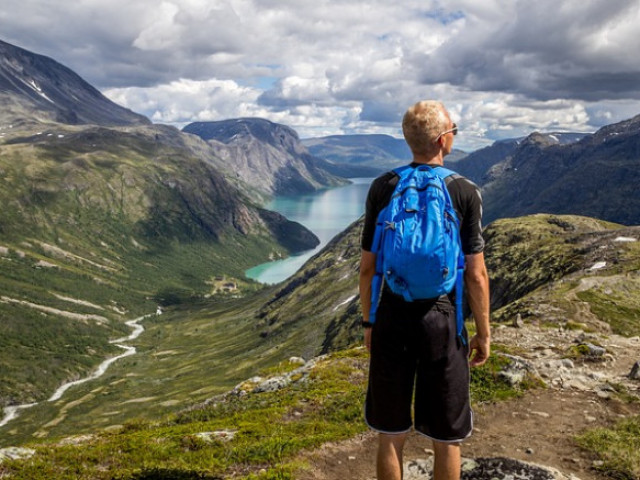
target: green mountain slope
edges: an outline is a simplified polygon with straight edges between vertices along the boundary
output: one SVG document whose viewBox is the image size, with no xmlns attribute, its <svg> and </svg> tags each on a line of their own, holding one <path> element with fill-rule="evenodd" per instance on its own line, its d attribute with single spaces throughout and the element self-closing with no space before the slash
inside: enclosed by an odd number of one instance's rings
<svg viewBox="0 0 640 480">
<path fill-rule="evenodd" d="M 163 129 L 152 126 L 121 128 L 56 126 L 37 131 L 15 132 L 0 145 L 0 277 L 0 379 L 0 405 L 26 403 L 46 398 L 59 383 L 85 374 L 106 356 L 121 351 L 107 341 L 130 331 L 122 322 L 155 311 L 157 304 L 174 304 L 211 293 L 216 277 L 224 276 L 242 278 L 245 268 L 263 262 L 273 253 L 280 255 L 316 246 L 317 240 L 309 231 L 277 214 L 260 209 L 227 182 L 213 167 L 191 155 L 189 151 L 158 140 Z"/>
<path fill-rule="evenodd" d="M 626 227 L 585 217 L 569 216 L 535 215 L 511 219 L 502 219 L 491 224 L 486 230 L 487 246 L 486 259 L 492 282 L 492 296 L 493 320 L 501 322 L 511 322 L 519 315 L 525 321 L 565 328 L 578 328 L 605 332 L 610 331 L 627 336 L 640 335 L 640 227 Z"/>
</svg>

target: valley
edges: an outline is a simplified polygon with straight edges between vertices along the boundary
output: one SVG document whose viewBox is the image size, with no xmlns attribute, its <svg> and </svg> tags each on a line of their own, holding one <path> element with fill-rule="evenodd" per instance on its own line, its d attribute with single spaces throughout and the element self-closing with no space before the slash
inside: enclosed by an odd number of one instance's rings
<svg viewBox="0 0 640 480">
<path fill-rule="evenodd" d="M 371 478 L 372 437 L 367 435 L 361 412 L 367 372 L 367 353 L 363 350 L 358 285 L 362 219 L 345 205 L 361 207 L 366 186 L 320 208 L 333 221 L 337 208 L 348 214 L 328 233 L 265 208 L 276 196 L 337 193 L 347 173 L 374 175 L 407 160 L 402 141 L 382 135 L 301 140 L 292 128 L 263 119 L 247 118 L 192 123 L 182 130 L 155 123 L 108 100 L 73 72 L 52 60 L 0 42 L 0 297 L 0 478 L 25 479 L 286 479 Z M 486 456 L 505 456 L 500 468 L 523 468 L 519 462 L 530 460 L 558 470 L 557 476 L 528 474 L 522 479 L 592 480 L 640 478 L 639 438 L 640 432 L 640 375 L 632 372 L 640 357 L 640 207 L 637 196 L 640 117 L 604 127 L 593 134 L 532 133 L 524 138 L 501 141 L 479 152 L 452 154 L 452 166 L 481 184 L 486 209 L 485 254 L 492 285 L 491 303 L 495 348 L 489 364 L 473 372 L 472 398 L 479 415 L 477 437 L 468 445 L 477 469 Z M 250 266 L 312 250 L 303 264 L 271 285 L 262 285 L 245 275 Z M 421 444 L 410 452 L 406 471 L 427 473 L 430 455 Z M 309 210 L 306 215 L 328 222 L 327 217 Z"/>
</svg>

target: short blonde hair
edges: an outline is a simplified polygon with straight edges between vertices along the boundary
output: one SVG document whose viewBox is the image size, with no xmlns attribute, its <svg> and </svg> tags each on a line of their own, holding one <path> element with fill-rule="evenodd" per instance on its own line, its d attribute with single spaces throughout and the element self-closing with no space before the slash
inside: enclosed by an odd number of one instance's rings
<svg viewBox="0 0 640 480">
<path fill-rule="evenodd" d="M 409 147 L 414 154 L 427 154 L 432 152 L 437 148 L 435 141 L 441 133 L 449 128 L 449 120 L 446 109 L 442 103 L 437 101 L 420 101 L 409 108 L 403 117 L 402 126 L 404 137 Z"/>
</svg>

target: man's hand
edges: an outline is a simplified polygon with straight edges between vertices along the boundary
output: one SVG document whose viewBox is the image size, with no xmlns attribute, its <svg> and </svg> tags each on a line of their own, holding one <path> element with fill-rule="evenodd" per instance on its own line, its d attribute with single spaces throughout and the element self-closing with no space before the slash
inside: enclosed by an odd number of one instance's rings
<svg viewBox="0 0 640 480">
<path fill-rule="evenodd" d="M 469 348 L 470 366 L 475 367 L 483 365 L 488 359 L 490 355 L 490 339 L 486 337 L 481 337 L 475 334 L 471 339 L 469 344 Z"/>
<path fill-rule="evenodd" d="M 372 328 L 364 328 L 364 345 L 370 353 L 371 349 L 371 340 Z"/>
</svg>

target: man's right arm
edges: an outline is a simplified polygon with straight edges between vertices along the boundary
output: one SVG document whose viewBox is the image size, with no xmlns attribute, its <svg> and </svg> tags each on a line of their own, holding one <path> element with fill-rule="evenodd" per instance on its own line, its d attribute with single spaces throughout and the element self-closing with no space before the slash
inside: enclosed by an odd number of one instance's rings
<svg viewBox="0 0 640 480">
<path fill-rule="evenodd" d="M 376 254 L 362 249 L 362 253 L 360 267 L 359 286 L 360 300 L 364 322 L 369 322 L 370 318 L 371 301 L 372 281 L 375 274 L 376 260 Z M 371 343 L 371 327 L 369 327 L 364 329 L 365 344 L 366 348 L 370 351 Z"/>
</svg>

